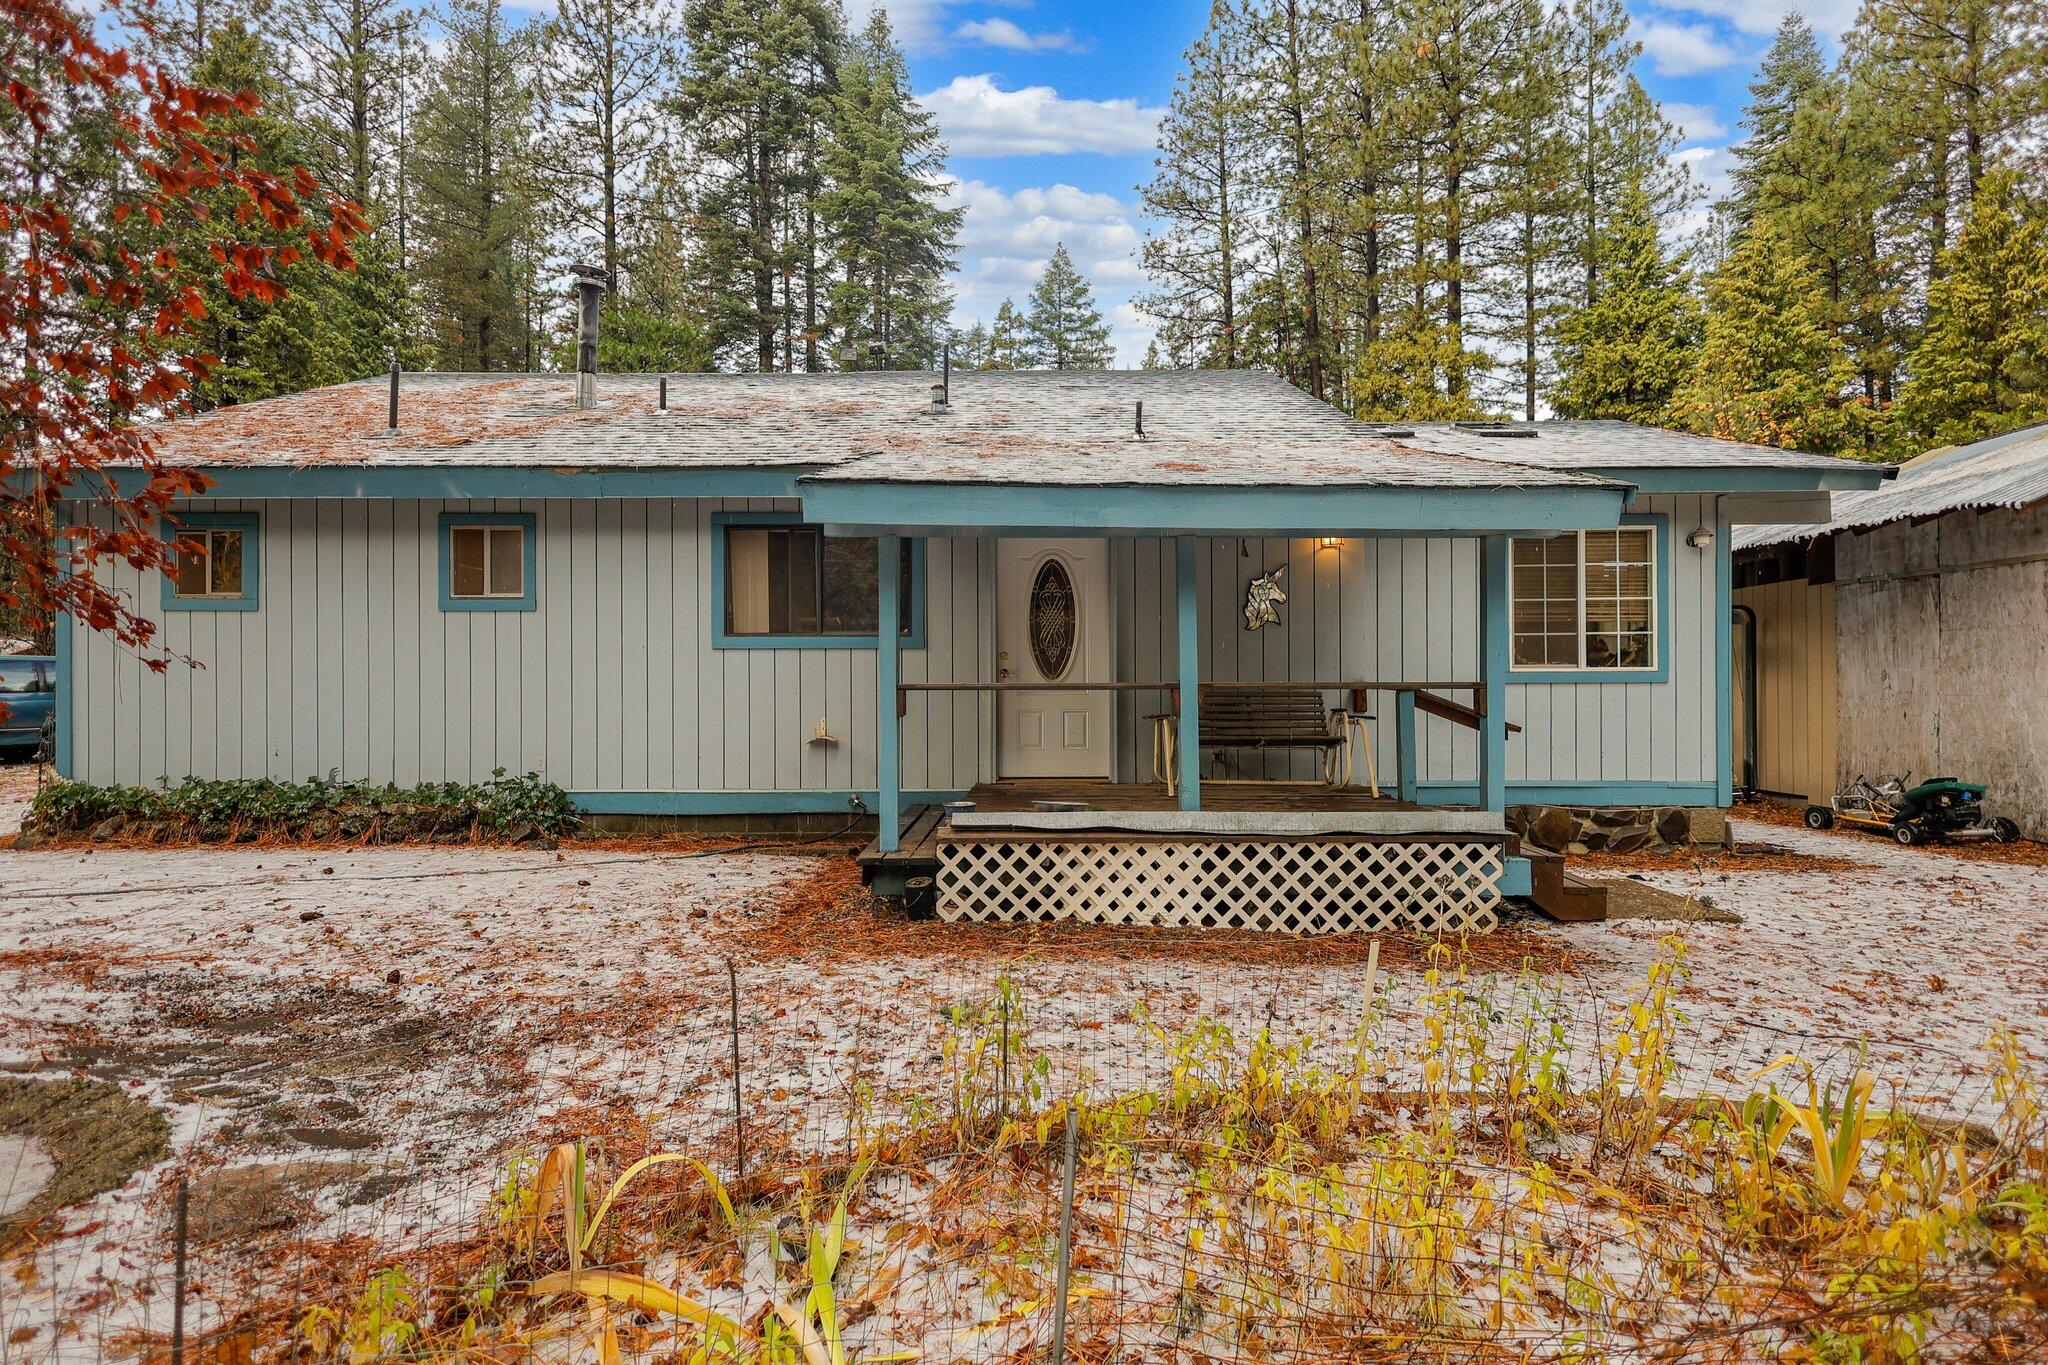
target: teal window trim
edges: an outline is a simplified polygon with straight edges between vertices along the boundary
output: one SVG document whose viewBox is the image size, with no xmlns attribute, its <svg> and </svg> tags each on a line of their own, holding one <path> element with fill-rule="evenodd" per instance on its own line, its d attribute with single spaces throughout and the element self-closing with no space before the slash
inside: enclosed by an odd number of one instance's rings
<svg viewBox="0 0 2048 1365">
<path fill-rule="evenodd" d="M 877 649 L 879 637 L 875 634 L 843 635 L 733 635 L 727 629 L 726 586 L 727 560 L 726 528 L 730 526 L 818 526 L 795 512 L 720 512 L 712 515 L 711 574 L 713 649 Z M 910 547 L 911 588 L 907 627 L 899 642 L 899 649 L 924 649 L 926 641 L 926 546 L 923 538 L 906 538 Z"/>
<path fill-rule="evenodd" d="M 1575 683 L 1630 684 L 1656 684 L 1670 681 L 1671 625 L 1675 604 L 1672 598 L 1672 557 L 1669 515 L 1661 513 L 1630 513 L 1621 517 L 1622 526 L 1651 526 L 1655 528 L 1653 585 L 1655 590 L 1653 633 L 1656 655 L 1654 669 L 1551 668 L 1513 665 L 1510 647 L 1509 682 L 1517 685 Z M 1580 593 L 1583 602 L 1584 565 L 1582 559 Z M 1509 626 L 1512 632 L 1512 595 Z"/>
<path fill-rule="evenodd" d="M 537 581 L 540 567 L 538 559 L 537 517 L 530 513 L 467 512 L 445 512 L 440 515 L 438 528 L 439 604 L 443 612 L 480 611 L 533 611 L 537 609 Z M 459 527 L 500 527 L 515 526 L 522 530 L 523 582 L 524 592 L 521 597 L 455 597 L 452 592 L 453 559 L 452 554 L 452 531 Z"/>
<path fill-rule="evenodd" d="M 166 541 L 176 541 L 186 532 L 209 530 L 238 530 L 243 533 L 242 589 L 236 596 L 184 597 L 177 595 L 174 575 L 165 575 L 162 582 L 162 606 L 165 611 L 217 611 L 248 612 L 260 610 L 261 554 L 260 514 L 251 512 L 214 512 L 178 511 L 167 513 L 160 525 L 160 533 Z"/>
</svg>

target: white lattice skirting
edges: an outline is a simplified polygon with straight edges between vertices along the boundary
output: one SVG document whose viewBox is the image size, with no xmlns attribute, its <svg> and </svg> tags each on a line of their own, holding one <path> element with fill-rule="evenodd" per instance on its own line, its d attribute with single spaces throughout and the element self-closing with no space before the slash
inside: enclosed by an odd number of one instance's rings
<svg viewBox="0 0 2048 1365">
<path fill-rule="evenodd" d="M 937 879 L 938 913 L 948 921 L 1057 921 L 1190 927 L 1229 927 L 1302 934 L 1411 930 L 1429 933 L 1484 933 L 1496 928 L 1505 853 L 1499 842 L 1386 842 L 1330 840 L 1019 838 L 940 840 Z"/>
</svg>

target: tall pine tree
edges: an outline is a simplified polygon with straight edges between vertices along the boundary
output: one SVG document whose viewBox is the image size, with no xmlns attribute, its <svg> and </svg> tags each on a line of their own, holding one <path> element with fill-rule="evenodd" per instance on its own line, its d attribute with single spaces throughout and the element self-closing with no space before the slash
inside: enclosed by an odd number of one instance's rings
<svg viewBox="0 0 2048 1365">
<path fill-rule="evenodd" d="M 1700 340 L 1700 311 L 1684 269 L 1664 252 L 1650 195 L 1638 185 L 1622 192 L 1596 253 L 1603 266 L 1595 299 L 1567 315 L 1558 328 L 1559 375 L 1551 396 L 1552 407 L 1560 417 L 1625 420 L 1656 425 L 1669 423 L 1673 394 L 1688 375 L 1693 350 Z"/>
<path fill-rule="evenodd" d="M 1706 435 L 1828 453 L 1850 446 L 1856 435 L 1845 397 L 1854 371 L 1846 349 L 1828 325 L 1828 298 L 1804 260 L 1787 245 L 1767 219 L 1748 227 L 1707 285 L 1707 321 L 1691 375 L 1672 398 L 1677 422 Z"/>
<path fill-rule="evenodd" d="M 1022 354 L 1030 368 L 1063 369 L 1107 369 L 1114 358 L 1107 326 L 1094 302 L 1090 285 L 1075 267 L 1063 243 L 1059 243 L 1031 294 L 1025 324 L 1028 339 Z"/>
<path fill-rule="evenodd" d="M 1944 256 L 1941 277 L 1929 288 L 1927 325 L 1910 358 L 1911 379 L 1899 403 L 1907 431 L 1922 444 L 1962 443 L 2048 418 L 2048 203 L 2028 197 L 2010 172 L 1994 172 L 1980 182 L 1970 217 L 1955 245 Z"/>
<path fill-rule="evenodd" d="M 831 332 L 854 343 L 846 349 L 848 367 L 921 368 L 936 362 L 951 305 L 944 277 L 954 264 L 954 243 L 963 210 L 943 207 L 941 175 L 945 154 L 934 120 L 910 98 L 906 65 L 883 12 L 876 11 L 841 63 L 828 121 L 829 138 L 823 156 L 825 187 L 818 198 L 818 211 L 837 271 L 827 315 Z M 881 346 L 880 360 L 870 362 L 869 342 Z"/>
</svg>

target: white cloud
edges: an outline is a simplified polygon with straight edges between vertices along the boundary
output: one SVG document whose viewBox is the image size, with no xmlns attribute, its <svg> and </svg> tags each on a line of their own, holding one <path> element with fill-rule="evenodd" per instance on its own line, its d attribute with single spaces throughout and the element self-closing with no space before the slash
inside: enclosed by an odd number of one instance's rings
<svg viewBox="0 0 2048 1365">
<path fill-rule="evenodd" d="M 911 53 L 927 53 L 943 48 L 945 40 L 945 17 L 951 0 L 849 0 L 846 6 L 849 30 L 857 33 L 874 11 L 885 10 L 899 44 Z"/>
<path fill-rule="evenodd" d="M 1074 37 L 1070 30 L 1063 29 L 1056 32 L 1029 32 L 1006 18 L 992 17 L 963 24 L 955 32 L 959 38 L 993 47 L 1022 52 L 1082 51 L 1084 47 Z"/>
<path fill-rule="evenodd" d="M 1093 100 L 1061 98 L 1051 86 L 1032 86 L 1013 91 L 1002 90 L 991 74 L 956 77 L 946 85 L 916 98 L 936 116 L 951 152 L 956 155 L 997 156 L 1087 152 L 1116 154 L 1151 151 L 1164 109 L 1141 105 L 1134 99 Z"/>
<path fill-rule="evenodd" d="M 1689 169 L 1695 181 L 1704 188 L 1708 204 L 1723 197 L 1729 192 L 1732 171 L 1737 162 L 1731 149 L 1724 147 L 1691 147 L 1672 154 L 1671 161 Z"/>
<path fill-rule="evenodd" d="M 1725 19 L 1745 34 L 1766 35 L 1773 33 L 1786 13 L 1797 9 L 1817 32 L 1826 37 L 1837 37 L 1852 24 L 1860 7 L 1861 0 L 1664 0 L 1663 8 Z"/>
<path fill-rule="evenodd" d="M 1724 137 L 1728 130 L 1717 111 L 1710 106 L 1666 101 L 1662 103 L 1661 108 L 1666 117 L 1679 128 L 1682 142 L 1694 142 Z"/>
<path fill-rule="evenodd" d="M 956 323 L 964 327 L 975 320 L 988 321 L 1006 296 L 1021 306 L 1057 244 L 1064 243 L 1077 268 L 1089 280 L 1099 306 L 1110 321 L 1121 365 L 1137 365 L 1152 331 L 1131 305 L 1131 298 L 1144 281 L 1137 257 L 1140 240 L 1136 208 L 1113 196 L 1063 184 L 1008 190 L 972 179 L 949 187 L 949 204 L 966 209 L 958 242 L 964 267 L 954 278 Z"/>
<path fill-rule="evenodd" d="M 1673 77 L 1681 77 L 1734 64 L 1741 55 L 1719 38 L 1713 26 L 1705 23 L 1680 24 L 1653 20 L 1642 27 L 1638 35 L 1658 74 Z"/>
</svg>

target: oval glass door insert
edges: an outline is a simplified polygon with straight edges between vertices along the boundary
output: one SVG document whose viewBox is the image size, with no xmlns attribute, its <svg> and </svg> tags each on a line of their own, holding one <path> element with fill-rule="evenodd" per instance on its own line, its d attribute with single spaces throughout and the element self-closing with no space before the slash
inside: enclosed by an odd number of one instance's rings
<svg viewBox="0 0 2048 1365">
<path fill-rule="evenodd" d="M 1068 572 L 1058 559 L 1047 559 L 1037 572 L 1032 586 L 1029 621 L 1031 650 L 1041 677 L 1048 681 L 1060 680 L 1072 662 L 1077 638 L 1077 615 L 1075 591 Z"/>
</svg>

